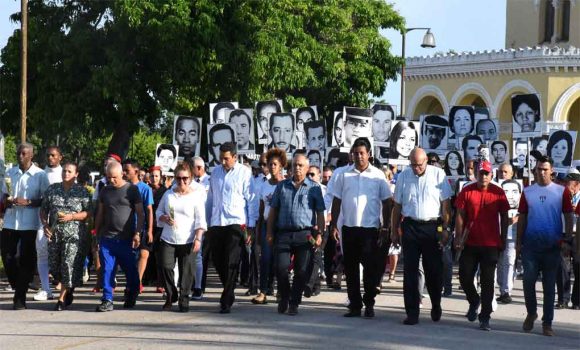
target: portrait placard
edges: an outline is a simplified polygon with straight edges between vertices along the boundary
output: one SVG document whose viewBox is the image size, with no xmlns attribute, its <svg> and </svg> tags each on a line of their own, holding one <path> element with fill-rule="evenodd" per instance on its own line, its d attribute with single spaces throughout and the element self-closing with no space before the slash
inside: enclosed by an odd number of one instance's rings
<svg viewBox="0 0 580 350">
<path fill-rule="evenodd" d="M 189 159 L 200 155 L 200 143 L 202 128 L 202 118 L 198 118 L 191 116 L 177 115 L 174 120 L 173 144 L 178 146 L 179 153 L 178 156 L 179 160 Z"/>
<path fill-rule="evenodd" d="M 421 147 L 428 152 L 435 152 L 440 155 L 445 155 L 448 148 L 448 130 L 449 130 L 447 117 L 442 115 L 421 115 L 420 117 L 422 128 Z"/>
<path fill-rule="evenodd" d="M 511 98 L 512 124 L 513 137 L 516 138 L 539 137 L 542 133 L 543 118 L 539 94 L 523 94 L 521 95 L 513 95 Z"/>
<path fill-rule="evenodd" d="M 270 114 L 275 113 L 279 113 L 283 112 L 283 105 L 282 100 L 269 100 L 267 101 L 262 101 L 256 102 L 256 107 L 255 105 L 257 120 L 257 128 L 258 144 L 266 145 L 271 143 L 271 139 L 269 135 L 269 126 L 268 122 L 270 117 Z"/>
<path fill-rule="evenodd" d="M 218 124 L 212 124 L 208 125 L 208 165 L 211 170 L 220 163 L 220 148 L 224 143 L 231 142 L 237 145 L 237 140 L 236 123 L 222 123 Z"/>
<path fill-rule="evenodd" d="M 226 119 L 227 123 L 234 124 L 236 125 L 237 138 L 237 151 L 241 154 L 255 153 L 255 141 L 253 119 L 253 109 L 240 109 L 226 110 L 226 111 Z"/>
<path fill-rule="evenodd" d="M 400 120 L 392 122 L 392 125 L 390 137 L 390 145 L 389 164 L 394 164 L 409 165 L 409 156 L 412 150 L 420 144 L 420 122 L 414 121 L 407 121 Z"/>
<path fill-rule="evenodd" d="M 550 133 L 547 148 L 547 155 L 553 159 L 554 163 L 553 167 L 556 172 L 562 172 L 567 173 L 572 164 L 577 135 L 577 131 L 563 130 L 552 130 Z"/>
<path fill-rule="evenodd" d="M 157 144 L 156 147 L 155 165 L 161 167 L 161 171 L 162 175 L 169 175 L 173 176 L 174 169 L 176 168 L 178 160 L 178 154 L 179 146 L 172 144 Z"/>
</svg>

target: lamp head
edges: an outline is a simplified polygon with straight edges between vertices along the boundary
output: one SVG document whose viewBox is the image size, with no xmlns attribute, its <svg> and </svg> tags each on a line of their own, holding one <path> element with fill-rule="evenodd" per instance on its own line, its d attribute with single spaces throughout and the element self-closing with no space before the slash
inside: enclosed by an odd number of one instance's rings
<svg viewBox="0 0 580 350">
<path fill-rule="evenodd" d="M 430 32 L 430 30 L 429 28 L 424 36 L 423 41 L 421 45 L 421 47 L 426 48 L 432 48 L 436 47 L 434 35 Z"/>
</svg>

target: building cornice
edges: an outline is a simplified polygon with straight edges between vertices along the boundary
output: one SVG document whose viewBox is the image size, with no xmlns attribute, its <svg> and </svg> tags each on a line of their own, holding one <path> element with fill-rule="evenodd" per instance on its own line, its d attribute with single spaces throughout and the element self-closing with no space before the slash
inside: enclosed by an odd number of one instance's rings
<svg viewBox="0 0 580 350">
<path fill-rule="evenodd" d="M 580 72 L 580 48 L 572 47 L 567 48 L 551 47 L 537 47 L 533 48 L 529 48 L 495 50 L 491 51 L 465 52 L 456 54 L 452 53 L 432 56 L 410 57 L 406 59 L 405 80 L 425 80 L 459 78 L 466 78 L 503 75 L 517 75 L 535 73 Z"/>
</svg>

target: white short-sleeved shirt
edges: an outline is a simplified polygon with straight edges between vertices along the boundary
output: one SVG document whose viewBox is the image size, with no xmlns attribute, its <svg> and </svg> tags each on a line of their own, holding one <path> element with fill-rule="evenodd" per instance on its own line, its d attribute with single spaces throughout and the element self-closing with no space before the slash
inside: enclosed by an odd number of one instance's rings
<svg viewBox="0 0 580 350">
<path fill-rule="evenodd" d="M 367 169 L 361 172 L 354 167 L 348 169 L 337 177 L 333 187 L 334 196 L 341 200 L 341 214 L 344 220 L 343 226 L 354 227 L 376 228 L 380 227 L 381 203 L 385 200 L 392 197 L 388 182 L 383 172 L 373 166 L 369 165 Z"/>
<path fill-rule="evenodd" d="M 263 216 L 264 220 L 267 220 L 271 206 L 270 205 L 273 195 L 274 192 L 277 186 L 277 184 L 273 185 L 268 182 L 270 181 L 265 181 L 260 185 L 259 192 L 259 200 L 264 202 L 264 211 Z"/>
<path fill-rule="evenodd" d="M 17 165 L 8 170 L 6 175 L 10 178 L 11 184 L 10 195 L 14 198 L 22 198 L 30 200 L 36 200 L 41 199 L 49 184 L 48 178 L 45 172 L 34 164 L 24 173 Z M 36 230 L 40 228 L 39 207 L 23 206 L 12 206 L 6 210 L 4 218 L 4 228 L 16 230 Z"/>
<path fill-rule="evenodd" d="M 410 167 L 402 171 L 398 177 L 394 197 L 394 201 L 402 206 L 402 215 L 416 220 L 432 220 L 440 217 L 441 201 L 448 199 L 452 196 L 452 191 L 448 183 L 445 179 L 445 173 L 443 169 L 429 165 L 428 164 L 425 171 L 422 176 L 416 176 Z"/>
</svg>

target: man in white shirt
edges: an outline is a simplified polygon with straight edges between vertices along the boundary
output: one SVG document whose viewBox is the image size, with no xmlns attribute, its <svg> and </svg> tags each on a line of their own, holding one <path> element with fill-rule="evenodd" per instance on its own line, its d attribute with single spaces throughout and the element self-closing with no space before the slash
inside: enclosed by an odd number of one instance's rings
<svg viewBox="0 0 580 350">
<path fill-rule="evenodd" d="M 36 249 L 35 244 L 37 232 L 40 226 L 39 215 L 39 208 L 41 204 L 43 194 L 49 185 L 46 173 L 31 162 L 34 155 L 33 145 L 27 143 L 21 143 L 17 149 L 18 165 L 8 170 L 6 175 L 10 180 L 5 189 L 4 201 L 6 209 L 3 229 L 0 237 L 1 256 L 10 285 L 15 290 L 13 300 L 13 310 L 19 310 L 26 309 L 26 294 L 34 273 L 36 262 Z"/>
<path fill-rule="evenodd" d="M 379 233 L 386 234 L 387 230 L 380 227 L 380 212 L 382 207 L 383 222 L 387 225 L 390 221 L 391 200 L 392 194 L 383 172 L 369 164 L 371 146 L 369 140 L 365 137 L 360 137 L 354 141 L 351 152 L 354 160 L 354 165 L 336 178 L 333 190 L 334 199 L 332 209 L 333 224 L 332 229 L 334 235 L 338 236 L 337 224 L 335 219 L 342 213 L 343 217 L 342 236 L 342 245 L 349 301 L 349 312 L 343 316 L 348 317 L 360 317 L 363 302 L 365 306 L 364 316 L 368 318 L 374 317 L 374 307 L 376 292 L 376 284 L 381 262 L 377 259 L 379 251 L 378 243 Z M 364 297 L 360 293 L 360 275 L 359 264 L 363 265 Z"/>
<path fill-rule="evenodd" d="M 399 240 L 398 229 L 402 225 L 402 245 L 405 256 L 403 289 L 405 306 L 407 318 L 402 322 L 407 325 L 413 325 L 419 323 L 419 310 L 420 298 L 418 282 L 419 259 L 422 258 L 427 287 L 432 304 L 431 317 L 434 322 L 440 321 L 442 311 L 440 306 L 443 277 L 442 248 L 446 244 L 449 236 L 450 204 L 450 199 L 452 192 L 445 178 L 445 173 L 443 169 L 427 164 L 427 156 L 424 150 L 416 147 L 410 154 L 410 166 L 400 173 L 395 190 L 394 203 L 391 226 L 391 239 L 396 244 Z M 441 232 L 437 229 L 441 226 Z"/>
<path fill-rule="evenodd" d="M 202 249 L 196 256 L 196 269 L 193 289 L 192 300 L 200 300 L 202 299 L 205 288 L 207 272 L 207 268 L 209 263 L 209 240 L 202 238 Z M 192 172 L 194 179 L 192 183 L 197 183 L 203 186 L 208 193 L 210 185 L 210 175 L 206 173 L 205 163 L 202 157 L 197 156 L 193 158 L 193 167 Z M 209 215 L 207 213 L 212 209 L 207 207 L 207 200 L 204 199 L 205 203 L 206 221 L 207 223 Z"/>
<path fill-rule="evenodd" d="M 234 292 L 239 266 L 241 250 L 247 238 L 252 236 L 257 216 L 252 210 L 251 201 L 252 197 L 250 189 L 251 171 L 245 166 L 237 162 L 237 152 L 235 144 L 231 142 L 226 142 L 219 147 L 220 152 L 219 156 L 221 164 L 215 167 L 212 173 L 208 195 L 208 200 L 211 204 L 210 227 L 207 237 L 210 241 L 210 253 L 216 269 L 224 288 L 220 300 L 220 313 L 230 313 L 231 307 L 235 299 Z M 247 228 L 247 234 L 243 231 Z"/>
<path fill-rule="evenodd" d="M 49 281 L 48 248 L 48 240 L 44 234 L 44 230 L 42 228 L 37 231 L 36 243 L 37 267 L 42 289 L 32 298 L 37 301 L 45 301 L 48 299 L 53 299 L 53 297 Z M 44 170 L 47 176 L 50 185 L 62 182 L 62 168 L 60 164 L 62 160 L 62 155 L 58 146 L 49 146 L 46 151 L 46 166 Z"/>
</svg>

